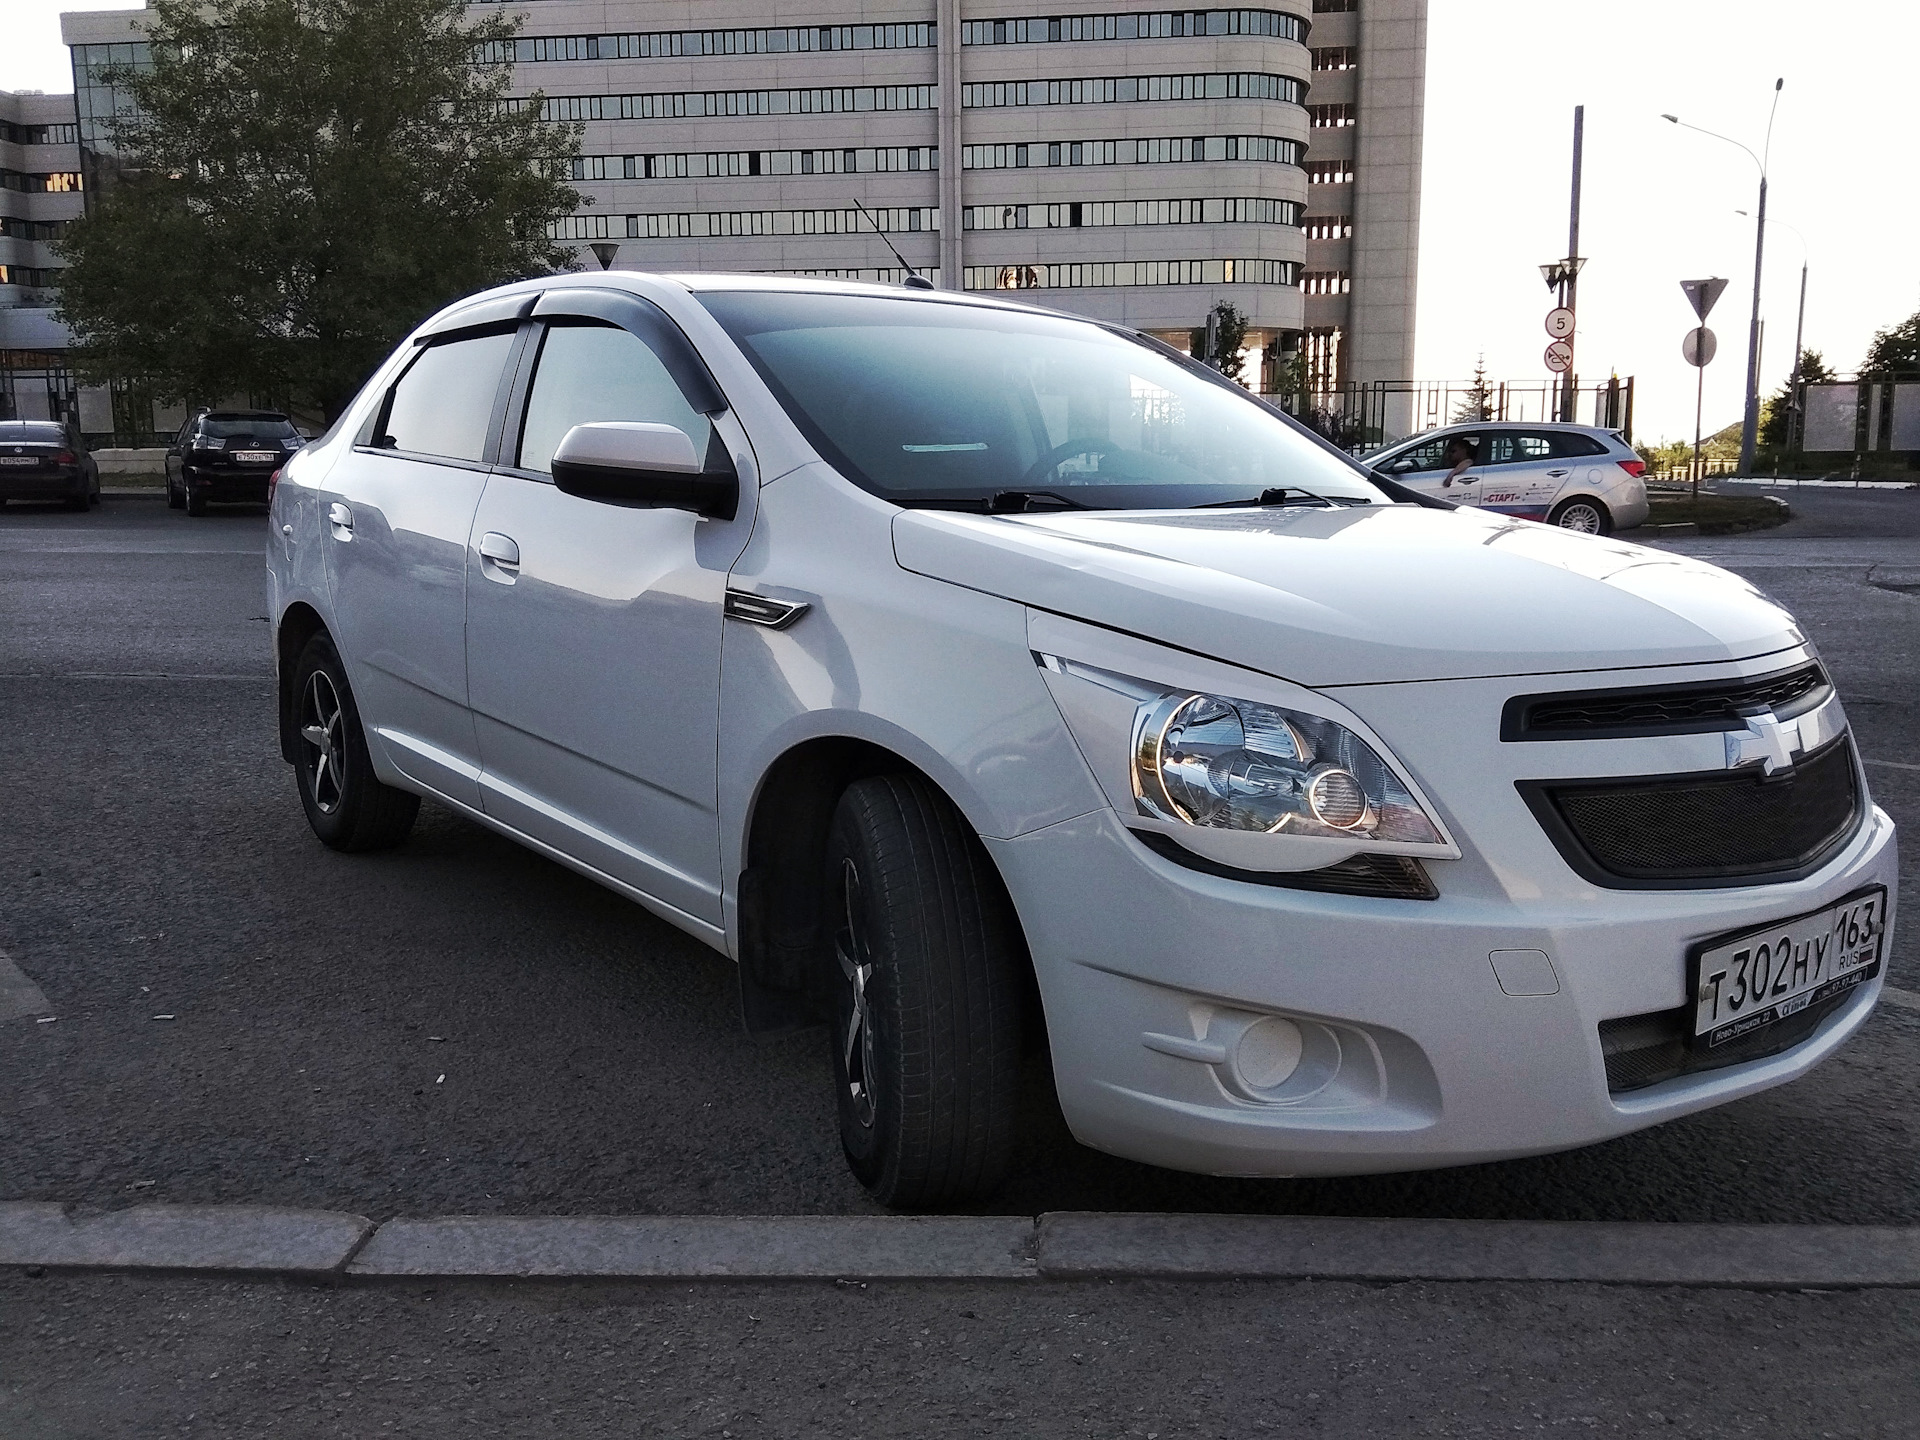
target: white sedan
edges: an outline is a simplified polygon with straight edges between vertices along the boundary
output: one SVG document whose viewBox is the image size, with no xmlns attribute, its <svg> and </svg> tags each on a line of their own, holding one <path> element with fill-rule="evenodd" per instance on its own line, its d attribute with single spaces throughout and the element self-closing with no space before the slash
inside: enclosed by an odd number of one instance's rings
<svg viewBox="0 0 1920 1440">
<path fill-rule="evenodd" d="M 1898 875 L 1893 824 L 1871 801 L 1836 689 L 1795 619 L 1742 579 L 1690 558 L 1436 504 L 1375 475 L 1212 371 L 1134 332 L 980 296 L 754 275 L 658 276 L 620 271 L 519 282 L 446 308 L 397 348 L 330 432 L 277 472 L 268 557 L 283 751 L 314 834 L 346 852 L 402 844 L 425 796 L 617 891 L 738 962 L 741 1013 L 751 1032 L 825 1028 L 840 1139 L 853 1174 L 887 1205 L 942 1206 L 991 1193 L 1013 1158 L 1023 1054 L 1045 1047 L 1064 1117 L 1082 1143 L 1145 1162 L 1224 1175 L 1352 1174 L 1491 1160 L 1593 1143 L 1805 1075 L 1863 1025 L 1880 991 Z"/>
</svg>

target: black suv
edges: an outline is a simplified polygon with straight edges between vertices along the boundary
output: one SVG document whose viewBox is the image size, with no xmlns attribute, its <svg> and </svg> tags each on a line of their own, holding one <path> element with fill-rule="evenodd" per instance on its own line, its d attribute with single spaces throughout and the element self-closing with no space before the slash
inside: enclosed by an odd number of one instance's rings
<svg viewBox="0 0 1920 1440">
<path fill-rule="evenodd" d="M 268 502 L 270 476 L 305 443 L 287 415 L 281 412 L 208 410 L 187 421 L 166 452 L 168 505 L 194 516 L 204 515 L 209 501 Z"/>
<path fill-rule="evenodd" d="M 9 498 L 24 500 L 64 500 L 70 509 L 82 511 L 99 502 L 99 479 L 97 463 L 91 457 L 75 423 L 54 421 L 0 420 L 0 504 Z"/>
</svg>

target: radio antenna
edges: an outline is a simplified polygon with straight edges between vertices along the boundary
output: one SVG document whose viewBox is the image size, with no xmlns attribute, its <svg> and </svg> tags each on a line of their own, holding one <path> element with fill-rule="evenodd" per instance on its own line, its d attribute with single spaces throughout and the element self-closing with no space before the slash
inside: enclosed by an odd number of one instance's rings
<svg viewBox="0 0 1920 1440">
<path fill-rule="evenodd" d="M 904 284 L 907 288 L 928 289 L 936 288 L 933 282 L 906 261 L 876 218 L 855 195 L 853 202 L 862 214 L 867 218 L 906 273 Z"/>
</svg>

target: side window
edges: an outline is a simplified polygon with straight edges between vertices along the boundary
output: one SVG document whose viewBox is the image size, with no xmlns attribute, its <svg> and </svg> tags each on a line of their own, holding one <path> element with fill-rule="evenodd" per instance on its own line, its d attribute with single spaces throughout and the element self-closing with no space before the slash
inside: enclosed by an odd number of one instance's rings
<svg viewBox="0 0 1920 1440">
<path fill-rule="evenodd" d="M 691 407 L 651 347 L 626 330 L 595 324 L 553 324 L 544 337 L 527 403 L 518 453 L 519 468 L 544 473 L 550 472 L 552 455 L 569 429 L 579 424 L 618 421 L 670 424 L 686 432 L 693 440 L 696 453 L 705 455 L 711 435 L 711 421 Z"/>
<path fill-rule="evenodd" d="M 1570 432 L 1554 432 L 1548 438 L 1551 443 L 1551 453 L 1554 458 L 1579 458 L 1609 454 L 1607 447 L 1591 436 Z"/>
<path fill-rule="evenodd" d="M 1513 463 L 1522 463 L 1545 460 L 1551 457 L 1553 450 L 1551 439 L 1546 435 L 1535 433 L 1520 433 L 1513 436 Z"/>
<path fill-rule="evenodd" d="M 482 459 L 502 370 L 514 338 L 512 332 L 475 337 L 428 346 L 396 382 L 387 405 L 383 431 L 373 442 L 378 447 L 478 463 Z"/>
<path fill-rule="evenodd" d="M 1401 454 L 1388 463 L 1391 469 L 1397 470 L 1402 461 L 1412 461 L 1409 473 L 1444 469 L 1449 468 L 1442 461 L 1447 442 L 1446 438 L 1434 438 Z"/>
</svg>

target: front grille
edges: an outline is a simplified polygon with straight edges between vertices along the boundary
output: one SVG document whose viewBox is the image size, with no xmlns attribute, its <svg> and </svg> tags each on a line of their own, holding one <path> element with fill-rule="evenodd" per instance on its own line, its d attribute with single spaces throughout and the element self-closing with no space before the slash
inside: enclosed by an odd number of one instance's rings
<svg viewBox="0 0 1920 1440">
<path fill-rule="evenodd" d="M 1193 853 L 1158 831 L 1137 830 L 1130 832 L 1153 852 L 1190 869 L 1228 879 L 1277 887 L 1382 898 L 1435 900 L 1440 893 L 1418 859 L 1394 855 L 1362 854 L 1315 870 L 1296 872 L 1251 871 L 1223 865 Z"/>
<path fill-rule="evenodd" d="M 1721 1068 L 1778 1054 L 1809 1039 L 1825 1018 L 1857 995 L 1858 990 L 1847 990 L 1811 1005 L 1794 1016 L 1712 1049 L 1692 1050 L 1686 1040 L 1690 1012 L 1686 1007 L 1603 1021 L 1598 1027 L 1610 1094 L 1640 1089 L 1682 1075 Z"/>
<path fill-rule="evenodd" d="M 1503 741 L 1590 739 L 1694 733 L 1739 728 L 1745 715 L 1767 708 L 1786 717 L 1812 707 L 1830 685 L 1819 663 L 1809 663 L 1795 669 L 1746 680 L 1513 697 L 1502 710 Z"/>
<path fill-rule="evenodd" d="M 1608 888 L 1663 888 L 1789 880 L 1811 873 L 1853 834 L 1863 810 L 1849 738 L 1843 734 L 1783 773 L 1767 778 L 1758 769 L 1588 782 L 1521 782 L 1519 789 L 1565 859 L 1582 876 Z"/>
</svg>

